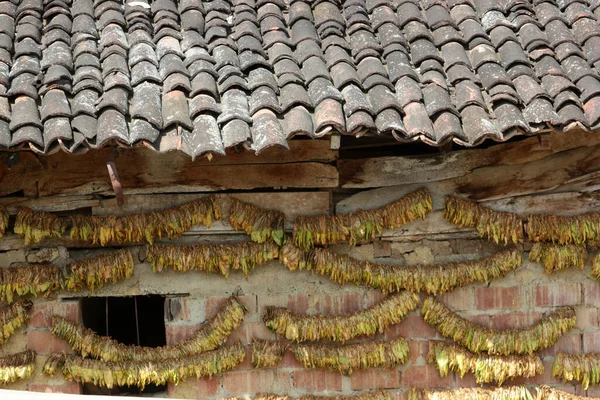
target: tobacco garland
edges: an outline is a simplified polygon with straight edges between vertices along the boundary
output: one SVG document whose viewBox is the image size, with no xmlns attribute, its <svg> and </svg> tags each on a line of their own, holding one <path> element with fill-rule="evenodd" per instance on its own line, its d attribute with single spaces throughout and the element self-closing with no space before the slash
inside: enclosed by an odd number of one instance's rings
<svg viewBox="0 0 600 400">
<path fill-rule="evenodd" d="M 348 314 L 328 316 L 319 315 L 311 316 L 294 314 L 285 308 L 268 306 L 262 319 L 268 328 L 292 341 L 298 342 L 307 341 L 318 341 L 325 340 L 337 342 L 344 342 L 360 336 L 372 336 L 378 333 L 383 333 L 387 327 L 399 323 L 409 312 L 415 310 L 419 303 L 419 297 L 413 293 L 406 291 L 387 297 L 379 303 L 367 309 Z"/>
<path fill-rule="evenodd" d="M 31 301 L 20 301 L 14 303 L 11 305 L 0 310 L 0 344 L 5 343 L 15 331 L 29 320 L 29 311 L 33 305 Z"/>
<path fill-rule="evenodd" d="M 540 262 L 545 266 L 545 270 L 548 276 L 553 272 L 569 268 L 578 268 L 583 271 L 585 261 L 587 258 L 587 250 L 585 246 L 581 245 L 557 245 L 550 243 L 538 243 L 533 244 L 532 248 L 529 253 L 529 260 L 536 262 Z"/>
<path fill-rule="evenodd" d="M 438 390 L 420 389 L 414 388 L 409 391 L 408 400 L 454 400 L 458 399 L 465 400 L 534 400 L 531 394 L 524 386 L 511 386 L 511 387 L 491 389 L 475 388 L 462 388 L 443 390 Z"/>
<path fill-rule="evenodd" d="M 437 329 L 439 333 L 474 353 L 485 352 L 491 355 L 515 355 L 532 354 L 536 351 L 553 345 L 562 335 L 575 326 L 575 311 L 570 307 L 559 307 L 550 315 L 541 319 L 535 324 L 528 328 L 500 331 L 477 325 L 457 315 L 440 302 L 429 296 L 423 303 L 421 313 L 425 321 Z"/>
<path fill-rule="evenodd" d="M 596 385 L 600 384 L 600 354 L 590 353 L 592 354 L 573 354 L 557 353 L 555 359 L 552 372 L 553 376 L 568 381 L 574 380 L 580 382 L 585 390 L 591 385 Z"/>
<path fill-rule="evenodd" d="M 296 397 L 297 398 L 284 395 L 268 394 L 257 394 L 253 400 L 391 400 L 391 396 L 388 391 L 380 390 L 372 392 L 368 392 L 355 395 L 337 395 L 329 396 L 307 395 Z"/>
<path fill-rule="evenodd" d="M 160 272 L 168 268 L 178 271 L 204 271 L 208 273 L 219 273 L 227 278 L 231 269 L 236 270 L 242 270 L 245 276 L 258 265 L 264 264 L 269 261 L 279 257 L 279 247 L 273 243 L 263 243 L 243 242 L 235 244 L 216 244 L 184 245 L 156 244 L 148 246 L 147 259 L 151 263 L 153 272 Z"/>
<path fill-rule="evenodd" d="M 463 261 L 440 265 L 422 266 L 396 266 L 360 261 L 324 248 L 315 248 L 308 253 L 290 244 L 286 244 L 282 249 L 280 258 L 290 271 L 306 269 L 328 277 L 339 284 L 351 283 L 368 286 L 378 289 L 387 294 L 405 289 L 414 292 L 425 292 L 432 295 L 442 294 L 456 288 L 476 282 L 486 282 L 504 276 L 509 272 L 518 268 L 522 262 L 522 254 L 515 249 L 502 251 L 491 256 L 472 261 Z"/>
<path fill-rule="evenodd" d="M 31 376 L 35 368 L 35 352 L 31 350 L 27 350 L 18 353 L 0 357 L 0 385 L 5 385 L 14 382 L 18 380 L 25 379 Z"/>
<path fill-rule="evenodd" d="M 284 229 L 284 215 L 282 212 L 273 210 L 264 210 L 251 204 L 240 201 L 231 197 L 230 225 L 235 229 L 244 231 L 251 236 L 251 240 L 258 243 L 263 243 L 267 241 L 272 241 L 281 247 L 286 239 Z"/>
<path fill-rule="evenodd" d="M 293 352 L 297 360 L 306 368 L 336 370 L 343 374 L 349 375 L 355 370 L 362 370 L 372 368 L 391 368 L 404 363 L 408 361 L 409 355 L 408 345 L 404 338 L 400 337 L 389 341 L 375 341 L 337 346 L 318 344 L 291 344 L 286 346 L 278 343 L 255 339 L 254 344 L 259 346 L 253 347 L 253 365 L 258 368 L 276 365 L 282 359 L 284 351 L 289 350 Z"/>
<path fill-rule="evenodd" d="M 474 374 L 476 382 L 480 384 L 495 382 L 500 386 L 508 379 L 514 377 L 523 377 L 528 378 L 544 373 L 544 368 L 541 359 L 537 356 L 528 355 L 522 356 L 499 356 L 483 354 L 474 354 L 456 345 L 438 341 L 429 341 L 429 352 L 427 358 L 428 363 L 433 364 L 437 367 L 442 377 L 447 376 L 450 371 L 457 371 L 461 379 L 468 371 Z"/>
<path fill-rule="evenodd" d="M 109 337 L 97 335 L 93 331 L 59 316 L 52 316 L 52 333 L 58 337 L 67 341 L 74 350 L 83 357 L 89 356 L 108 362 L 129 361 L 142 362 L 161 361 L 166 359 L 191 356 L 215 349 L 224 343 L 231 334 L 233 330 L 240 326 L 247 311 L 246 307 L 236 297 L 230 297 L 213 317 L 205 323 L 188 339 L 177 344 L 160 347 L 145 347 L 125 345 Z"/>
</svg>

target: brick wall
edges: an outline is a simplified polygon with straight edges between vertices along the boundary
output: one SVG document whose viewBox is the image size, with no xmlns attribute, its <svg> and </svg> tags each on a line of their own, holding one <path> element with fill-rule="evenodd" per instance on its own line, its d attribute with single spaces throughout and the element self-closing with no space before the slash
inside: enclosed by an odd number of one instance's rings
<svg viewBox="0 0 600 400">
<path fill-rule="evenodd" d="M 352 286 L 339 286 L 322 277 L 304 272 L 289 272 L 278 262 L 256 269 L 246 280 L 241 273 L 232 273 L 228 280 L 199 273 L 152 273 L 148 265 L 141 263 L 136 267 L 134 276 L 128 280 L 99 292 L 94 295 L 130 295 L 154 293 L 169 295 L 165 309 L 165 323 L 168 343 L 175 343 L 186 338 L 207 318 L 213 315 L 222 300 L 233 293 L 238 294 L 250 310 L 243 324 L 231 337 L 230 342 L 241 340 L 247 347 L 247 358 L 238 370 L 211 379 L 191 380 L 175 386 L 169 386 L 168 396 L 180 398 L 220 398 L 226 396 L 250 396 L 258 392 L 272 392 L 296 396 L 306 394 L 348 394 L 376 388 L 391 389 L 397 399 L 404 399 L 407 389 L 412 386 L 432 388 L 467 387 L 476 386 L 473 376 L 468 374 L 462 379 L 454 375 L 442 378 L 434 367 L 426 364 L 429 339 L 440 339 L 433 329 L 422 320 L 418 311 L 413 312 L 400 324 L 384 333 L 387 340 L 402 334 L 409 343 L 411 356 L 408 364 L 392 370 L 370 370 L 346 376 L 333 372 L 303 369 L 289 353 L 275 369 L 253 370 L 250 363 L 252 337 L 275 339 L 261 322 L 263 308 L 268 305 L 284 306 L 301 313 L 342 313 L 368 307 L 383 297 L 378 291 Z M 553 347 L 541 352 L 546 370 L 544 375 L 527 380 L 518 379 L 507 383 L 532 385 L 549 384 L 573 393 L 586 394 L 579 386 L 564 384 L 551 377 L 552 358 L 556 351 L 577 352 L 600 352 L 600 331 L 599 327 L 600 283 L 591 279 L 588 269 L 563 271 L 547 277 L 542 266 L 526 261 L 522 268 L 489 285 L 479 284 L 462 288 L 441 297 L 449 306 L 472 321 L 498 329 L 523 327 L 534 323 L 545 313 L 560 305 L 573 305 L 577 312 L 577 327 L 565 336 Z M 37 368 L 33 379 L 13 384 L 9 388 L 39 391 L 79 393 L 79 385 L 65 382 L 60 375 L 49 379 L 39 374 L 46 355 L 53 351 L 68 351 L 68 346 L 49 333 L 50 314 L 56 313 L 80 320 L 78 301 L 65 299 L 36 299 L 29 327 L 18 332 L 0 351 L 8 353 L 28 348 L 38 351 Z M 358 258 L 396 264 L 441 263 L 458 260 L 479 258 L 499 250 L 493 245 L 481 240 L 456 239 L 447 241 L 381 242 L 349 249 L 343 245 L 337 249 Z M 89 255 L 62 251 L 61 255 L 80 258 Z M 598 388 L 589 388 L 588 396 L 600 396 Z"/>
</svg>

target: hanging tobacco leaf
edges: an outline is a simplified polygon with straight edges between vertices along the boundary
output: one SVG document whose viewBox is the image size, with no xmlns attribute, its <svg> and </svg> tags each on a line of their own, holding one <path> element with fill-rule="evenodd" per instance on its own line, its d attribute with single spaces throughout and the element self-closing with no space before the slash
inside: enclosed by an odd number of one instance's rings
<svg viewBox="0 0 600 400">
<path fill-rule="evenodd" d="M 600 238 L 600 214 L 590 213 L 569 217 L 565 217 L 547 214 L 531 215 L 527 217 L 526 231 L 531 240 L 536 242 L 543 241 L 559 244 L 574 244 L 581 245 L 587 242 L 597 242 Z"/>
<path fill-rule="evenodd" d="M 549 243 L 534 243 L 529 254 L 529 260 L 536 262 L 540 262 L 545 266 L 545 270 L 548 276 L 553 272 L 569 268 L 578 268 L 583 270 L 585 262 L 587 258 L 587 251 L 585 246 L 581 245 L 557 245 Z"/>
<path fill-rule="evenodd" d="M 475 282 L 488 282 L 503 276 L 509 272 L 518 268 L 522 263 L 522 253 L 515 249 L 502 251 L 491 256 L 471 261 L 462 261 L 445 264 L 425 266 L 408 266 L 388 265 L 356 260 L 346 255 L 339 254 L 324 248 L 315 248 L 309 252 L 305 252 L 287 243 L 281 251 L 280 258 L 289 270 L 303 269 L 310 270 L 327 277 L 340 284 L 351 283 L 368 286 L 378 289 L 387 294 L 403 290 L 408 290 L 414 292 L 425 292 L 432 295 L 438 295 Z"/>
<path fill-rule="evenodd" d="M 545 385 L 541 385 L 536 388 L 537 394 L 536 400 L 593 400 L 598 398 L 584 397 L 586 396 L 580 396 L 565 392 Z"/>
<path fill-rule="evenodd" d="M 408 400 L 454 400 L 458 399 L 463 400 L 533 400 L 532 394 L 524 386 L 513 386 L 493 389 L 473 388 L 462 388 L 442 390 L 434 390 L 413 388 L 409 392 Z"/>
<path fill-rule="evenodd" d="M 47 296 L 52 292 L 61 288 L 62 276 L 62 271 L 60 267 L 48 265 L 28 265 L 11 268 L 0 268 L 0 301 L 13 302 L 15 296 L 23 296 L 31 294 L 35 296 Z"/>
<path fill-rule="evenodd" d="M 564 380 L 565 381 L 570 381 L 574 380 L 580 382 L 586 391 L 590 385 L 600 385 L 600 354 L 591 353 L 589 354 L 573 354 L 557 353 L 555 359 L 552 372 L 553 376 Z"/>
<path fill-rule="evenodd" d="M 287 348 L 281 342 L 254 338 L 253 340 L 252 357 L 252 364 L 254 368 L 260 368 L 275 367 L 282 359 Z"/>
<path fill-rule="evenodd" d="M 265 210 L 257 207 L 251 204 L 240 201 L 231 197 L 230 224 L 234 229 L 244 231 L 251 236 L 251 240 L 258 243 L 263 243 L 270 240 L 280 246 L 285 242 L 284 219 L 284 213 L 274 210 Z"/>
<path fill-rule="evenodd" d="M 52 353 L 45 362 L 42 370 L 42 374 L 48 375 L 50 376 L 54 376 L 57 370 L 61 370 L 65 362 L 66 358 L 66 354 L 62 353 Z"/>
<path fill-rule="evenodd" d="M 459 316 L 440 302 L 431 297 L 424 301 L 421 312 L 424 320 L 437 329 L 440 334 L 455 341 L 459 345 L 475 353 L 486 352 L 491 355 L 515 355 L 532 354 L 536 351 L 553 345 L 562 335 L 575 326 L 575 311 L 570 307 L 559 307 L 550 315 L 541 319 L 535 324 L 528 328 L 500 331 L 477 325 Z"/>
<path fill-rule="evenodd" d="M 16 330 L 29 321 L 29 311 L 33 305 L 31 301 L 18 301 L 7 307 L 0 309 L 0 344 L 5 343 Z"/>
<path fill-rule="evenodd" d="M 541 359 L 537 356 L 528 355 L 522 356 L 499 356 L 483 354 L 474 354 L 458 346 L 444 342 L 438 341 L 429 341 L 429 350 L 427 361 L 431 364 L 436 365 L 442 377 L 447 376 L 450 371 L 454 371 L 458 373 L 461 378 L 468 372 L 472 372 L 475 376 L 476 382 L 480 384 L 494 382 L 501 386 L 507 379 L 515 377 L 522 377 L 529 378 L 543 373 L 544 369 Z"/>
<path fill-rule="evenodd" d="M 115 284 L 130 277 L 133 273 L 134 265 L 133 255 L 126 248 L 112 252 L 103 254 L 93 258 L 71 263 L 66 268 L 66 277 L 63 283 L 63 287 L 69 291 L 79 291 L 86 288 L 91 292 L 102 287 L 106 284 Z"/>
<path fill-rule="evenodd" d="M 3 237 L 8 227 L 9 221 L 9 215 L 5 207 L 1 206 L 0 207 L 0 237 Z"/>
<path fill-rule="evenodd" d="M 219 273 L 227 278 L 231 269 L 242 270 L 245 276 L 258 265 L 264 264 L 279 257 L 279 247 L 273 243 L 262 243 L 244 242 L 235 244 L 170 245 L 162 244 L 156 244 L 148 246 L 147 258 L 151 263 L 154 272 L 160 272 L 168 268 L 181 272 L 193 270 L 198 271 L 204 271 L 208 273 Z"/>
<path fill-rule="evenodd" d="M 0 385 L 4 385 L 20 380 L 25 379 L 31 376 L 35 367 L 35 352 L 31 350 L 27 350 L 22 352 L 1 357 L 0 358 Z"/>
<path fill-rule="evenodd" d="M 517 244 L 523 242 L 523 225 L 521 216 L 512 213 L 495 211 L 487 207 L 482 206 L 473 201 L 467 200 L 452 196 L 446 196 L 444 211 L 444 217 L 451 223 L 464 227 L 477 229 L 479 236 L 493 241 L 496 243 L 502 243 L 507 244 L 510 242 Z"/>
<path fill-rule="evenodd" d="M 385 206 L 371 210 L 361 210 L 352 213 L 329 216 L 297 217 L 294 225 L 293 238 L 294 244 L 304 250 L 308 250 L 318 245 L 327 246 L 332 244 L 349 242 L 350 246 L 371 241 L 385 229 L 395 229 L 407 223 L 420 219 L 424 219 L 433 207 L 430 193 L 427 189 L 422 188 L 401 198 Z"/>
<path fill-rule="evenodd" d="M 62 370 L 65 379 L 81 383 L 90 383 L 100 387 L 112 388 L 116 386 L 136 386 L 143 390 L 148 384 L 163 385 L 170 383 L 177 384 L 191 378 L 211 377 L 236 368 L 243 360 L 245 356 L 244 346 L 239 342 L 231 346 L 225 347 L 205 353 L 173 358 L 163 359 L 155 361 L 133 361 L 107 362 L 99 360 L 85 359 L 78 356 L 66 356 Z"/>
<path fill-rule="evenodd" d="M 599 280 L 600 280 L 600 253 L 599 253 L 592 259 L 591 266 L 591 275 L 594 279 Z"/>
<path fill-rule="evenodd" d="M 194 225 L 200 224 L 210 227 L 213 221 L 221 218 L 221 209 L 214 196 L 207 196 L 198 200 L 176 207 L 156 212 L 142 213 L 123 216 L 71 216 L 71 223 L 70 238 L 81 240 L 104 246 L 113 243 L 138 243 L 144 241 L 152 244 L 156 238 L 165 237 L 171 239 L 177 238 Z"/>
<path fill-rule="evenodd" d="M 367 392 L 354 395 L 336 395 L 328 396 L 306 395 L 295 398 L 284 395 L 268 394 L 257 394 L 254 398 L 254 400 L 391 400 L 391 396 L 389 392 L 381 390 L 371 392 Z"/>
<path fill-rule="evenodd" d="M 56 237 L 60 238 L 66 230 L 68 224 L 66 220 L 60 218 L 50 213 L 39 211 L 35 211 L 28 208 L 23 208 L 17 214 L 14 228 L 14 232 L 19 235 L 24 237 L 25 246 L 32 243 L 38 243 L 44 239 L 50 237 Z"/>
<path fill-rule="evenodd" d="M 336 370 L 344 374 L 350 375 L 354 370 L 363 370 L 371 368 L 391 368 L 409 361 L 409 350 L 407 342 L 402 338 L 397 338 L 387 342 L 383 341 L 376 341 L 338 346 L 310 344 L 299 344 L 291 345 L 290 349 L 294 354 L 297 360 L 306 368 L 313 368 Z"/>
<path fill-rule="evenodd" d="M 105 361 L 132 361 L 147 362 L 179 357 L 185 357 L 213 350 L 226 342 L 233 330 L 240 326 L 247 311 L 246 307 L 236 297 L 230 297 L 216 314 L 204 324 L 188 339 L 174 345 L 168 345 L 160 347 L 148 347 L 129 345 L 125 345 L 106 336 L 101 336 L 89 329 L 56 315 L 52 319 L 52 333 L 58 337 L 67 341 L 74 351 L 84 357 L 91 357 Z"/>
<path fill-rule="evenodd" d="M 415 310 L 419 303 L 419 297 L 413 293 L 405 291 L 388 297 L 379 303 L 370 308 L 352 313 L 341 315 L 333 315 L 329 316 L 319 315 L 310 316 L 294 314 L 285 308 L 267 306 L 263 320 L 268 328 L 291 341 L 297 342 L 326 340 L 342 343 L 362 335 L 369 336 L 384 332 L 387 327 L 399 323 L 409 312 Z"/>
</svg>

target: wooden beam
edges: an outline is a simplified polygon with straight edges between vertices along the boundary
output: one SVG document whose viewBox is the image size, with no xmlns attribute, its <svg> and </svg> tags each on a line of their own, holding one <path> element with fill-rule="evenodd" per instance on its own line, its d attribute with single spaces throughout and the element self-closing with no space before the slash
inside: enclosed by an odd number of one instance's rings
<svg viewBox="0 0 600 400">
<path fill-rule="evenodd" d="M 387 157 L 360 159 L 339 159 L 337 163 L 340 176 L 340 187 L 345 188 L 370 188 L 400 185 L 423 182 L 439 181 L 463 176 L 478 168 L 489 166 L 495 166 L 518 165 L 543 159 L 551 155 L 580 147 L 590 147 L 600 144 L 600 132 L 573 131 L 566 134 L 557 132 L 544 136 L 546 145 L 542 145 L 537 137 L 532 137 L 516 142 L 495 145 L 484 149 L 475 148 L 424 156 Z"/>
<path fill-rule="evenodd" d="M 291 150 L 270 149 L 258 156 L 246 152 L 216 159 L 212 162 L 202 159 L 194 161 L 181 152 L 159 153 L 143 148 L 129 149 L 121 152 L 115 159 L 115 165 L 119 172 L 124 194 L 147 193 L 197 192 L 204 191 L 297 188 L 329 188 L 338 186 L 337 170 L 331 163 L 335 161 L 338 152 L 329 149 L 329 142 L 325 140 L 305 141 L 290 141 Z M 12 168 L 0 165 L 0 197 L 22 190 L 41 196 L 60 194 L 114 194 L 106 168 L 106 161 L 111 149 L 92 150 L 84 155 L 72 155 L 61 152 L 48 156 L 39 156 L 26 152 L 21 153 L 21 162 Z"/>
</svg>

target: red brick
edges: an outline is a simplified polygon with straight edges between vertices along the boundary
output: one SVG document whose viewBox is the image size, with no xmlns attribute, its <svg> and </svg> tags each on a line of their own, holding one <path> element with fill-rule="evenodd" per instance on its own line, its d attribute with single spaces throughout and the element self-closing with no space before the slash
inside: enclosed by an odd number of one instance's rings
<svg viewBox="0 0 600 400">
<path fill-rule="evenodd" d="M 231 336 L 228 338 L 227 343 L 232 344 L 236 342 L 241 340 L 244 345 L 248 345 L 252 343 L 252 338 L 267 339 L 274 339 L 275 335 L 266 327 L 264 323 L 260 322 L 248 322 L 243 324 L 232 332 Z"/>
<path fill-rule="evenodd" d="M 600 332 L 596 332 L 592 333 L 583 333 L 583 353 L 600 353 Z"/>
<path fill-rule="evenodd" d="M 33 350 L 39 354 L 47 354 L 55 352 L 59 352 L 72 353 L 72 350 L 66 341 L 60 339 L 53 335 L 50 331 L 44 330 L 29 330 L 27 333 L 27 348 Z"/>
<path fill-rule="evenodd" d="M 386 338 L 391 339 L 400 336 L 407 338 L 436 338 L 436 330 L 424 320 L 422 316 L 418 315 L 407 315 L 405 319 L 398 324 L 392 326 L 386 330 Z"/>
<path fill-rule="evenodd" d="M 509 313 L 498 315 L 492 316 L 492 327 L 496 329 L 504 330 L 509 329 L 516 329 L 525 328 L 535 324 L 538 320 L 542 318 L 542 314 L 538 312 L 529 312 L 527 313 Z"/>
<path fill-rule="evenodd" d="M 344 314 L 359 311 L 363 308 L 363 298 L 362 294 L 355 292 L 357 293 L 347 293 L 340 295 L 327 295 L 313 296 L 309 302 L 309 309 L 317 314 Z"/>
<path fill-rule="evenodd" d="M 309 306 L 309 296 L 302 294 L 298 294 L 296 295 L 289 295 L 287 303 L 287 308 L 292 312 L 296 313 L 303 314 L 307 313 Z"/>
<path fill-rule="evenodd" d="M 599 320 L 598 309 L 594 307 L 587 307 L 581 306 L 575 308 L 576 314 L 576 328 L 582 330 L 596 330 L 600 327 Z"/>
<path fill-rule="evenodd" d="M 477 288 L 476 293 L 476 308 L 480 310 L 499 309 L 513 309 L 520 308 L 522 304 L 520 286 L 513 286 L 511 287 L 489 287 Z"/>
<path fill-rule="evenodd" d="M 591 386 L 587 389 L 586 393 L 587 397 L 594 398 L 600 398 L 600 387 L 595 386 Z"/>
<path fill-rule="evenodd" d="M 596 305 L 600 303 L 600 283 L 593 280 L 589 280 L 583 283 L 584 293 L 584 303 L 590 305 Z"/>
<path fill-rule="evenodd" d="M 223 388 L 228 395 L 252 394 L 260 392 L 288 392 L 290 389 L 290 373 L 274 369 L 262 369 L 260 370 L 237 371 L 224 374 L 222 378 Z"/>
<path fill-rule="evenodd" d="M 388 391 L 391 397 L 391 400 L 408 400 L 408 392 L 406 391 L 400 391 L 397 390 L 393 391 Z"/>
<path fill-rule="evenodd" d="M 473 307 L 474 292 L 473 288 L 469 287 L 464 287 L 462 288 L 458 288 L 452 291 L 441 296 L 440 299 L 443 302 L 454 311 L 460 311 L 471 310 Z"/>
<path fill-rule="evenodd" d="M 212 318 L 223 306 L 225 302 L 229 297 L 223 296 L 216 296 L 207 298 L 205 306 L 205 315 L 207 319 Z M 239 296 L 238 299 L 246 306 L 248 310 L 248 314 L 252 314 L 256 313 L 257 309 L 257 300 L 256 296 L 252 295 L 246 296 Z"/>
<path fill-rule="evenodd" d="M 214 376 L 210 378 L 205 377 L 198 379 L 189 380 L 179 385 L 185 385 L 193 390 L 194 395 L 198 398 L 203 398 L 216 396 L 218 392 L 219 388 L 219 377 Z M 168 383 L 168 397 L 181 397 L 178 393 L 178 389 L 183 389 L 171 383 Z"/>
<path fill-rule="evenodd" d="M 551 307 L 581 304 L 581 287 L 580 283 L 570 282 L 562 282 L 551 284 L 539 285 L 535 287 L 535 305 L 541 307 Z"/>
<path fill-rule="evenodd" d="M 350 377 L 350 381 L 352 390 L 383 389 L 399 387 L 400 382 L 400 375 L 398 370 L 394 368 L 395 369 L 372 369 L 361 371 L 355 371 Z"/>
<path fill-rule="evenodd" d="M 47 302 L 34 302 L 31 314 L 29 325 L 33 327 L 50 327 L 52 323 L 52 315 L 58 315 L 64 317 L 74 322 L 79 323 L 79 301 L 49 301 Z"/>
<path fill-rule="evenodd" d="M 294 372 L 293 377 L 294 388 L 302 389 L 308 392 L 318 392 L 327 390 L 330 391 L 340 391 L 342 388 L 342 376 L 339 372 L 335 371 L 311 370 L 306 369 L 302 370 L 298 370 Z"/>
<path fill-rule="evenodd" d="M 427 357 L 428 351 L 428 341 L 420 341 L 408 340 L 407 343 L 408 343 L 410 359 L 410 363 L 414 365 L 414 364 L 419 363 L 424 363 Z"/>
<path fill-rule="evenodd" d="M 563 352 L 571 354 L 577 354 L 582 352 L 582 344 L 581 335 L 578 333 L 570 333 L 572 334 L 567 334 L 559 338 L 559 340 L 552 346 L 546 349 L 542 350 L 539 354 L 542 358 L 546 356 L 553 356 L 559 352 Z"/>
<path fill-rule="evenodd" d="M 82 394 L 82 387 L 79 383 L 71 382 L 57 385 L 53 385 L 38 383 L 33 383 L 28 386 L 29 391 L 34 392 L 54 393 L 71 394 Z"/>
<path fill-rule="evenodd" d="M 294 355 L 292 351 L 286 351 L 284 355 L 282 360 L 277 367 L 282 368 L 304 368 L 302 364 L 298 362 Z"/>
<path fill-rule="evenodd" d="M 437 369 L 433 366 L 429 365 L 423 366 L 410 366 L 401 372 L 401 387 L 411 387 L 413 386 L 421 388 L 446 388 L 454 386 L 454 380 L 452 374 L 445 377 L 441 377 Z"/>
<path fill-rule="evenodd" d="M 166 333 L 166 345 L 173 345 L 185 340 L 191 337 L 196 330 L 199 329 L 199 326 L 190 326 L 170 325 L 166 325 L 165 329 Z"/>
</svg>

